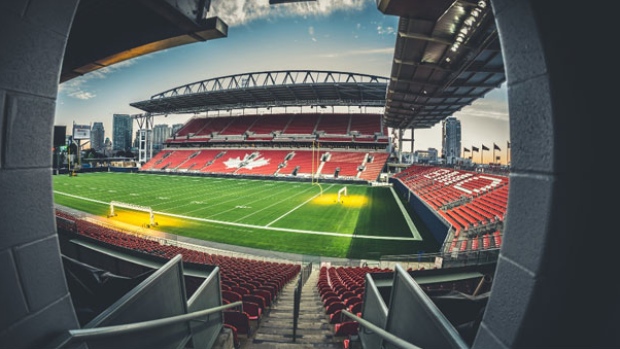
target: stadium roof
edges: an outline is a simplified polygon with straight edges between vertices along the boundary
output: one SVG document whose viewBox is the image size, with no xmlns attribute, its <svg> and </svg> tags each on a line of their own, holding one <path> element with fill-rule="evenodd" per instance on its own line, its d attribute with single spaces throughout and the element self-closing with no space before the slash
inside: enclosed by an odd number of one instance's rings
<svg viewBox="0 0 620 349">
<path fill-rule="evenodd" d="M 377 6 L 384 14 L 400 16 L 391 74 L 386 99 L 384 118 L 387 126 L 397 128 L 429 128 L 498 87 L 505 81 L 503 59 L 492 9 L 489 0 L 470 1 L 466 0 L 377 0 Z"/>
<path fill-rule="evenodd" d="M 265 107 L 299 106 L 375 106 L 384 107 L 384 122 L 386 126 L 402 129 L 409 128 L 430 128 L 501 85 L 505 80 L 503 59 L 492 9 L 489 0 L 377 0 L 377 8 L 385 14 L 400 17 L 390 78 L 343 72 L 302 70 L 259 72 L 220 77 L 180 86 L 155 95 L 149 99 L 129 104 L 152 115 L 182 113 L 197 113 L 207 111 Z"/>
<path fill-rule="evenodd" d="M 81 75 L 139 56 L 181 45 L 226 37 L 228 29 L 226 24 L 217 17 L 206 18 L 211 1 L 143 0 L 80 0 L 71 28 L 65 51 L 60 79 L 61 83 Z"/>
<path fill-rule="evenodd" d="M 150 99 L 129 104 L 152 115 L 183 113 L 196 113 L 208 111 L 266 107 L 309 106 L 365 106 L 384 107 L 388 78 L 384 77 L 346 72 L 299 70 L 285 70 L 247 73 L 213 78 L 181 86 L 153 95 Z"/>
</svg>

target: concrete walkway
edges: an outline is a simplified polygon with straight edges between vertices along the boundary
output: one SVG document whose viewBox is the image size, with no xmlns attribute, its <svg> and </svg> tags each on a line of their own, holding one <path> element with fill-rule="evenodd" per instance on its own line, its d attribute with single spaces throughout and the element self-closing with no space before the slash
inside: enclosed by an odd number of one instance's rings
<svg viewBox="0 0 620 349">
<path fill-rule="evenodd" d="M 297 278 L 285 286 L 277 300 L 268 313 L 261 320 L 255 332 L 248 338 L 241 338 L 241 349 L 316 349 L 320 348 L 329 349 L 343 349 L 342 341 L 345 337 L 333 337 L 333 325 L 329 324 L 328 317 L 325 313 L 316 285 L 318 278 L 318 270 L 313 270 L 302 290 L 299 318 L 295 341 L 293 343 L 293 325 L 294 291 L 297 284 Z"/>
</svg>

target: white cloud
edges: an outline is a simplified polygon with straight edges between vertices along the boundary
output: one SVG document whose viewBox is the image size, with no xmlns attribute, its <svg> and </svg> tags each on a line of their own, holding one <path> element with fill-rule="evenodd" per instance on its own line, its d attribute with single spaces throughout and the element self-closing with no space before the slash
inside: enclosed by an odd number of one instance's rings
<svg viewBox="0 0 620 349">
<path fill-rule="evenodd" d="M 319 55 L 319 57 L 324 58 L 333 58 L 351 56 L 375 55 L 393 55 L 394 51 L 394 47 L 387 47 L 385 48 L 374 48 L 370 49 L 352 50 L 342 51 L 334 53 Z"/>
<path fill-rule="evenodd" d="M 389 26 L 384 28 L 382 25 L 378 25 L 380 26 L 377 26 L 377 33 L 380 35 L 395 35 L 396 32 L 394 27 Z"/>
<path fill-rule="evenodd" d="M 216 16 L 223 20 L 230 27 L 243 25 L 258 19 L 266 19 L 282 17 L 286 17 L 301 16 L 305 18 L 309 16 L 326 16 L 336 11 L 345 10 L 362 10 L 365 6 L 373 4 L 374 0 L 323 0 L 270 5 L 268 0 L 212 0 L 210 7 L 209 17 Z"/>
<path fill-rule="evenodd" d="M 494 98 L 495 99 L 479 99 L 475 101 L 472 105 L 462 109 L 459 113 L 459 116 L 464 116 L 478 118 L 498 120 L 504 121 L 508 121 L 509 118 L 508 107 L 507 103 L 503 100 Z"/>
<path fill-rule="evenodd" d="M 59 85 L 58 94 L 64 94 L 71 98 L 82 100 L 88 100 L 96 97 L 96 95 L 93 91 L 89 91 L 89 81 L 104 79 L 110 74 L 132 65 L 142 57 L 138 57 L 133 59 L 124 61 L 87 73 L 84 75 L 70 80 Z"/>
<path fill-rule="evenodd" d="M 68 94 L 71 97 L 82 100 L 87 100 L 95 97 L 97 96 L 93 93 L 85 91 L 77 90 L 79 91 L 75 91 Z"/>
</svg>

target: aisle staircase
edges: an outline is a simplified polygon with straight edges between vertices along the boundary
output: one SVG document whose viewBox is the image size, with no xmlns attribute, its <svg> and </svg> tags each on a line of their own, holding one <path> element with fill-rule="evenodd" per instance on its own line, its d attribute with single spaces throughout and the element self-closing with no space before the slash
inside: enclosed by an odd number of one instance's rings
<svg viewBox="0 0 620 349">
<path fill-rule="evenodd" d="M 275 303 L 267 314 L 263 316 L 254 334 L 249 338 L 241 340 L 241 349 L 337 349 L 343 349 L 343 337 L 334 337 L 333 325 L 330 325 L 316 286 L 318 278 L 318 270 L 313 270 L 302 290 L 298 324 L 295 338 L 293 338 L 293 322 L 294 296 L 297 278 L 286 285 Z"/>
</svg>

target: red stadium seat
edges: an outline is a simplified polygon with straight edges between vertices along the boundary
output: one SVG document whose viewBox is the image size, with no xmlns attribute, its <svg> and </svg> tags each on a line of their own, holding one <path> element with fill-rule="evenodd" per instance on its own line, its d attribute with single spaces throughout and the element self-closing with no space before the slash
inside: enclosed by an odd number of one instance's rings
<svg viewBox="0 0 620 349">
<path fill-rule="evenodd" d="M 362 301 L 362 299 L 361 298 L 357 296 L 354 296 L 349 298 L 344 301 L 346 307 L 350 307 L 352 305 L 356 303 L 361 303 Z"/>
<path fill-rule="evenodd" d="M 342 336 L 346 336 L 357 335 L 358 333 L 358 329 L 359 325 L 358 322 L 354 321 L 346 321 L 344 322 L 338 323 L 334 325 L 334 336 L 338 337 Z"/>
<path fill-rule="evenodd" d="M 242 301 L 246 301 L 255 303 L 260 307 L 262 312 L 264 313 L 265 312 L 267 308 L 267 304 L 265 298 L 259 295 L 253 294 L 247 294 L 242 296 Z"/>
<path fill-rule="evenodd" d="M 260 289 L 256 289 L 252 291 L 252 294 L 256 294 L 257 295 L 262 296 L 265 301 L 266 306 L 269 307 L 271 306 L 273 300 L 272 295 L 269 291 Z"/>
<path fill-rule="evenodd" d="M 340 303 L 342 302 L 340 298 L 336 296 L 331 296 L 323 300 L 323 303 L 324 307 L 327 307 L 334 303 Z"/>
<path fill-rule="evenodd" d="M 243 301 L 242 303 L 243 311 L 244 312 L 248 314 L 249 318 L 249 320 L 254 321 L 259 321 L 262 315 L 262 311 L 260 307 L 257 303 L 247 301 Z"/>
<path fill-rule="evenodd" d="M 237 311 L 229 310 L 223 310 L 224 323 L 231 325 L 236 328 L 238 333 L 248 336 L 251 336 L 250 318 L 249 314 L 246 312 Z"/>
<path fill-rule="evenodd" d="M 329 323 L 332 324 L 336 324 L 342 322 L 343 318 L 342 311 L 342 309 L 338 309 L 333 313 L 329 315 Z"/>
<path fill-rule="evenodd" d="M 233 345 L 235 349 L 240 349 L 241 345 L 241 343 L 238 336 L 238 332 L 237 328 L 232 325 L 224 323 L 223 326 L 231 330 L 233 337 Z"/>
<path fill-rule="evenodd" d="M 330 305 L 326 307 L 326 314 L 332 314 L 337 310 L 341 310 L 346 308 L 344 304 L 345 303 L 339 302 L 331 304 Z"/>
<path fill-rule="evenodd" d="M 360 314 L 363 306 L 363 303 L 361 302 L 356 302 L 358 303 L 351 304 L 349 307 L 349 312 L 350 312 L 359 316 L 358 314 Z"/>
<path fill-rule="evenodd" d="M 226 299 L 230 301 L 231 302 L 241 301 L 242 300 L 242 296 L 238 293 L 233 291 L 222 290 L 221 292 L 223 300 L 224 299 Z"/>
</svg>

